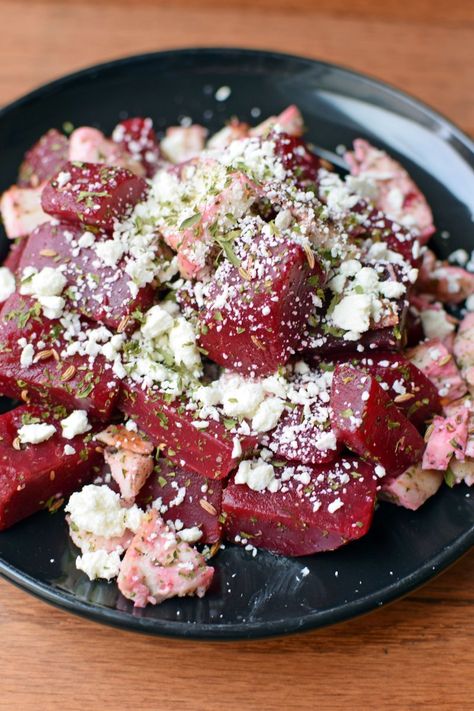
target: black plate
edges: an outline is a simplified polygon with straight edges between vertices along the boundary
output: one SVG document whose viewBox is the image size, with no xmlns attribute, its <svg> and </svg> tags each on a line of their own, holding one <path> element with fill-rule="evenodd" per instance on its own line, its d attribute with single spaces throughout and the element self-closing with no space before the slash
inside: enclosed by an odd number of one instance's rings
<svg viewBox="0 0 474 711">
<path fill-rule="evenodd" d="M 134 57 L 88 69 L 45 86 L 0 111 L 1 190 L 13 182 L 24 151 L 47 129 L 71 121 L 76 125 L 93 124 L 109 132 L 118 120 L 128 115 L 151 115 L 159 128 L 188 116 L 215 131 L 232 114 L 255 124 L 255 109 L 260 109 L 262 117 L 276 113 L 290 103 L 297 103 L 304 113 L 310 140 L 329 150 L 363 135 L 401 160 L 425 192 L 434 210 L 437 227 L 452 234 L 449 240 L 435 239 L 438 251 L 445 255 L 457 247 L 473 248 L 472 217 L 474 212 L 473 145 L 460 130 L 421 103 L 383 84 L 350 71 L 320 62 L 274 53 L 233 49 L 203 49 L 173 51 Z M 171 600 L 158 607 L 137 611 L 118 594 L 115 584 L 90 582 L 74 568 L 75 549 L 69 543 L 62 514 L 41 513 L 0 535 L 0 573 L 20 586 L 50 602 L 96 620 L 144 632 L 185 637 L 222 639 L 259 637 L 297 631 L 337 622 L 373 609 L 412 590 L 457 559 L 474 543 L 474 498 L 464 485 L 451 490 L 446 487 L 416 514 L 383 503 L 377 511 L 372 531 L 362 540 L 333 553 L 298 559 L 279 558 L 262 552 L 255 559 L 241 548 L 229 547 L 216 557 L 216 580 L 206 599 Z M 213 93 L 224 84 L 233 90 L 225 102 L 217 102 Z"/>
</svg>

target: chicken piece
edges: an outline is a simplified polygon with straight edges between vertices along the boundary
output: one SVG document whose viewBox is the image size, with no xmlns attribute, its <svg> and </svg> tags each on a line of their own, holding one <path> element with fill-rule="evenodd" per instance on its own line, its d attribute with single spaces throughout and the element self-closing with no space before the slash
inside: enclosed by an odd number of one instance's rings
<svg viewBox="0 0 474 711">
<path fill-rule="evenodd" d="M 212 150 L 222 150 L 228 146 L 232 141 L 246 138 L 249 134 L 249 128 L 248 124 L 240 122 L 236 119 L 232 119 L 229 123 L 216 133 L 214 134 L 208 139 L 206 148 Z"/>
<path fill-rule="evenodd" d="M 117 167 L 126 168 L 137 175 L 144 176 L 146 171 L 140 160 L 134 157 L 121 146 L 115 142 L 106 138 L 104 134 L 95 128 L 85 126 L 77 129 L 71 134 L 69 141 L 69 161 L 74 162 L 101 163 Z"/>
<path fill-rule="evenodd" d="M 51 221 L 52 218 L 44 212 L 41 206 L 41 195 L 43 186 L 36 188 L 25 188 L 13 186 L 3 193 L 0 202 L 0 211 L 6 234 L 10 239 L 14 239 L 28 235 L 38 226 L 43 223 Z"/>
<path fill-rule="evenodd" d="M 390 217 L 409 229 L 417 232 L 421 242 L 426 243 L 435 230 L 433 223 L 433 215 L 425 197 L 404 168 L 384 151 L 377 149 L 368 142 L 362 139 L 355 139 L 354 144 L 354 150 L 346 152 L 345 159 L 349 165 L 352 175 L 368 179 L 375 184 L 377 195 L 375 199 L 375 205 Z"/>
<path fill-rule="evenodd" d="M 452 458 L 462 461 L 465 459 L 465 453 L 468 436 L 468 432 L 469 410 L 465 407 L 461 407 L 456 414 L 444 418 L 436 416 L 433 420 L 432 428 L 423 457 L 422 464 L 423 469 L 433 469 L 443 471 L 447 470 Z"/>
<path fill-rule="evenodd" d="M 463 461 L 453 460 L 450 465 L 450 469 L 454 476 L 456 484 L 463 482 L 468 486 L 474 486 L 474 458 L 467 458 Z"/>
<path fill-rule="evenodd" d="M 118 587 L 123 595 L 134 602 L 134 607 L 144 607 L 149 603 L 155 605 L 175 596 L 182 597 L 195 594 L 199 597 L 203 597 L 213 579 L 214 569 L 206 565 L 204 558 L 199 552 L 183 541 L 178 541 L 175 534 L 164 522 L 154 509 L 147 514 L 128 549 L 122 562 L 118 578 Z"/>
<path fill-rule="evenodd" d="M 463 377 L 467 384 L 470 392 L 474 397 L 474 313 L 468 313 L 464 318 L 460 325 L 454 341 L 453 351 L 455 359 Z"/>
<path fill-rule="evenodd" d="M 166 136 L 162 140 L 160 145 L 163 156 L 170 161 L 175 164 L 186 162 L 199 155 L 204 148 L 208 130 L 198 124 L 194 124 L 188 127 L 178 126 L 169 127 L 166 131 Z"/>
<path fill-rule="evenodd" d="M 254 136 L 266 136 L 270 130 L 274 128 L 289 135 L 298 137 L 303 134 L 304 126 L 303 118 L 297 106 L 291 105 L 277 116 L 271 116 L 261 123 L 249 131 L 249 135 Z"/>
<path fill-rule="evenodd" d="M 440 301 L 451 304 L 458 304 L 474 293 L 474 275 L 461 267 L 450 265 L 447 261 L 438 260 L 434 253 L 430 250 L 425 250 L 416 285 L 417 290 L 423 292 L 434 295 Z"/>
<path fill-rule="evenodd" d="M 466 457 L 474 457 L 474 400 L 469 396 L 465 396 L 465 397 L 447 404 L 444 408 L 444 412 L 445 416 L 451 417 L 456 415 L 464 409 L 467 408 L 469 412 L 468 427 L 468 434 L 465 452 Z"/>
<path fill-rule="evenodd" d="M 442 404 L 445 405 L 462 397 L 466 394 L 467 388 L 465 383 L 457 367 L 451 354 L 443 343 L 438 339 L 432 339 L 432 340 L 421 343 L 406 352 L 406 357 L 417 367 L 422 371 L 425 375 L 436 387 L 440 396 Z"/>
<path fill-rule="evenodd" d="M 154 448 L 152 443 L 147 441 L 135 432 L 130 431 L 121 425 L 113 425 L 96 435 L 97 440 L 107 446 L 104 452 L 105 462 L 109 465 L 112 477 L 118 484 L 122 498 L 128 501 L 133 501 L 153 470 L 154 466 L 154 460 L 151 454 Z"/>
<path fill-rule="evenodd" d="M 392 479 L 388 478 L 382 484 L 382 488 L 380 494 L 380 498 L 413 511 L 416 510 L 438 491 L 444 479 L 444 473 L 441 471 L 423 469 L 420 463 L 411 467 L 397 477 Z"/>
</svg>

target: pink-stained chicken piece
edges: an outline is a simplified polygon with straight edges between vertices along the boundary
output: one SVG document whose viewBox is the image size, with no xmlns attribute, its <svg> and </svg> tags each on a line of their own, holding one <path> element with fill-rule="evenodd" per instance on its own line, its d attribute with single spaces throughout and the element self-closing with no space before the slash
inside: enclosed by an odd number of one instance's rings
<svg viewBox="0 0 474 711">
<path fill-rule="evenodd" d="M 8 238 L 13 239 L 29 235 L 38 225 L 51 221 L 51 217 L 44 212 L 41 205 L 41 197 L 43 186 L 35 188 L 13 186 L 4 192 L 0 200 L 0 212 L 4 227 Z"/>
<path fill-rule="evenodd" d="M 155 605 L 175 596 L 182 597 L 195 594 L 199 597 L 203 597 L 212 581 L 214 569 L 206 564 L 204 557 L 195 549 L 185 542 L 178 540 L 175 534 L 160 517 L 157 511 L 154 510 L 146 514 L 122 561 L 118 578 L 118 586 L 121 593 L 127 598 L 133 601 L 135 607 L 144 607 L 149 603 Z"/>
<path fill-rule="evenodd" d="M 432 469 L 444 471 L 448 469 L 450 462 L 453 457 L 461 461 L 465 460 L 465 453 L 468 435 L 469 410 L 464 406 L 454 415 L 447 417 L 434 417 L 432 428 L 423 457 L 422 465 L 424 469 Z"/>
<path fill-rule="evenodd" d="M 103 163 L 112 166 L 125 168 L 140 176 L 145 176 L 145 170 L 140 160 L 133 156 L 121 145 L 112 140 L 106 138 L 104 134 L 99 130 L 91 127 L 84 126 L 77 129 L 71 134 L 69 141 L 69 162 Z"/>
<path fill-rule="evenodd" d="M 455 359 L 463 377 L 472 395 L 474 395 L 474 313 L 468 313 L 462 321 L 454 340 L 453 352 Z"/>
<path fill-rule="evenodd" d="M 370 179 L 375 185 L 377 189 L 377 195 L 375 199 L 375 205 L 393 219 L 412 230 L 416 230 L 419 234 L 420 241 L 425 243 L 435 231 L 432 212 L 423 194 L 404 168 L 396 161 L 383 151 L 376 148 L 363 139 L 355 139 L 354 144 L 354 150 L 346 152 L 345 157 L 352 175 Z"/>
<path fill-rule="evenodd" d="M 207 129 L 197 123 L 190 126 L 174 126 L 167 128 L 165 137 L 162 140 L 160 146 L 163 156 L 172 163 L 177 164 L 186 162 L 198 156 L 204 148 L 207 135 Z"/>
<path fill-rule="evenodd" d="M 443 471 L 429 470 L 425 469 L 419 464 L 411 467 L 397 477 L 388 479 L 382 483 L 382 487 L 378 497 L 407 509 L 415 511 L 419 508 L 431 497 L 436 493 L 442 484 L 444 477 Z"/>
<path fill-rule="evenodd" d="M 474 275 L 463 268 L 458 266 L 454 266 L 445 261 L 439 260 L 431 250 L 426 250 L 423 256 L 423 260 L 420 268 L 416 288 L 420 292 L 431 294 L 441 301 L 450 304 L 459 304 L 474 293 Z"/>
<path fill-rule="evenodd" d="M 421 343 L 406 352 L 406 356 L 415 366 L 421 370 L 424 374 L 436 387 L 440 396 L 442 405 L 445 405 L 464 396 L 467 390 L 466 384 L 461 375 L 451 354 L 444 344 L 438 339 L 432 339 Z"/>
<path fill-rule="evenodd" d="M 304 121 L 300 111 L 296 105 L 290 105 L 277 116 L 271 116 L 248 132 L 252 136 L 266 136 L 272 128 L 292 136 L 298 137 L 303 134 L 304 126 Z"/>
<path fill-rule="evenodd" d="M 452 417 L 459 414 L 463 415 L 463 412 L 466 408 L 469 412 L 468 425 L 468 433 L 465 451 L 465 455 L 467 458 L 474 457 L 474 399 L 468 395 L 456 401 L 451 402 L 444 407 L 444 415 L 448 417 Z"/>
<path fill-rule="evenodd" d="M 104 452 L 105 462 L 109 465 L 112 478 L 118 484 L 122 498 L 128 501 L 133 501 L 153 470 L 154 466 L 154 459 L 152 455 L 153 445 L 136 433 L 128 430 L 123 425 L 112 425 L 96 435 L 97 440 L 106 445 Z"/>
</svg>

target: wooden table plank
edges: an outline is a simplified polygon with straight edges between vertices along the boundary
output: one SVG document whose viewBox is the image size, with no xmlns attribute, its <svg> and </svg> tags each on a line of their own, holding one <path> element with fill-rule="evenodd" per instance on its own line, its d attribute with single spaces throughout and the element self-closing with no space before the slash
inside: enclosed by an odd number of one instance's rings
<svg viewBox="0 0 474 711">
<path fill-rule="evenodd" d="M 439 578 L 403 600 L 360 619 L 304 635 L 249 643 L 196 643 L 148 637 L 103 627 L 48 606 L 0 580 L 0 711 L 98 710 L 104 711 L 174 709 L 182 711 L 240 711 L 294 709 L 401 711 L 427 708 L 444 711 L 466 711 L 472 707 L 474 646 L 474 551 Z M 472 86 L 474 6 L 464 0 L 412 0 L 409 4 L 391 0 L 177 0 L 0 0 L 3 33 L 0 45 L 0 105 L 41 83 L 82 66 L 127 54 L 177 46 L 229 45 L 256 46 L 303 54 L 341 63 L 382 78 L 416 95 L 442 111 L 468 131 L 474 132 L 474 101 Z"/>
</svg>

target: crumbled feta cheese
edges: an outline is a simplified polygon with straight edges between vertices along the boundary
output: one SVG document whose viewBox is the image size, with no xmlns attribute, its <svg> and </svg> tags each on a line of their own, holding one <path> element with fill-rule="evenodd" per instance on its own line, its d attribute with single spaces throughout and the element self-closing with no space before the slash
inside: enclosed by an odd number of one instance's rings
<svg viewBox="0 0 474 711">
<path fill-rule="evenodd" d="M 18 435 L 21 444 L 37 444 L 49 440 L 56 432 L 55 426 L 47 423 L 37 423 L 35 424 L 28 424 L 24 425 L 18 429 Z"/>
<path fill-rule="evenodd" d="M 271 397 L 264 400 L 258 407 L 252 419 L 252 429 L 256 432 L 266 432 L 274 428 L 278 422 L 284 409 L 284 402 L 279 398 L 275 397 Z"/>
<path fill-rule="evenodd" d="M 91 581 L 99 578 L 109 580 L 118 576 L 120 568 L 121 561 L 119 553 L 115 551 L 109 553 L 104 550 L 98 550 L 86 552 L 76 558 L 76 568 L 82 571 L 88 576 Z"/>
<path fill-rule="evenodd" d="M 175 321 L 173 326 L 169 331 L 168 335 L 170 347 L 173 353 L 174 359 L 177 365 L 183 365 L 190 370 L 201 363 L 201 358 L 196 345 L 196 334 L 190 322 L 182 317 L 178 317 Z"/>
<path fill-rule="evenodd" d="M 0 302 L 6 301 L 15 291 L 16 286 L 15 282 L 15 278 L 12 272 L 6 267 L 0 267 Z"/>
<path fill-rule="evenodd" d="M 66 444 L 63 451 L 66 456 L 70 456 L 76 453 L 76 450 L 71 445 L 67 444 Z"/>
<path fill-rule="evenodd" d="M 235 484 L 245 484 L 251 489 L 255 491 L 262 491 L 269 487 L 275 476 L 275 472 L 273 466 L 261 460 L 252 461 L 246 460 L 239 464 L 239 467 L 235 476 Z"/>
<path fill-rule="evenodd" d="M 124 246 L 120 241 L 113 239 L 97 242 L 94 248 L 98 257 L 106 266 L 115 267 L 123 256 L 125 251 Z"/>
<path fill-rule="evenodd" d="M 171 315 L 159 305 L 155 305 L 146 312 L 145 321 L 141 328 L 141 331 L 145 338 L 155 338 L 171 329 L 173 325 L 173 319 Z"/>
<path fill-rule="evenodd" d="M 405 285 L 400 282 L 389 280 L 380 282 L 379 286 L 379 290 L 381 294 L 387 298 L 392 299 L 397 299 L 401 297 L 406 291 Z"/>
<path fill-rule="evenodd" d="M 233 439 L 233 447 L 231 455 L 231 458 L 236 459 L 241 457 L 242 455 L 242 450 L 241 443 L 239 437 L 235 436 Z"/>
<path fill-rule="evenodd" d="M 20 357 L 20 363 L 22 367 L 29 367 L 33 363 L 34 353 L 34 348 L 32 344 L 28 344 L 23 347 Z"/>
<path fill-rule="evenodd" d="M 369 329 L 370 323 L 371 305 L 372 307 L 371 298 L 366 294 L 350 294 L 342 299 L 335 307 L 332 314 L 332 319 L 336 327 L 340 328 L 346 331 L 351 331 L 359 334 L 365 332 Z"/>
<path fill-rule="evenodd" d="M 375 470 L 375 474 L 378 478 L 382 478 L 386 475 L 386 471 L 385 469 L 382 465 L 378 464 L 375 467 L 374 472 Z"/>
<path fill-rule="evenodd" d="M 88 248 L 92 246 L 94 244 L 95 240 L 95 236 L 90 232 L 86 231 L 79 237 L 78 242 L 78 246 L 81 248 Z"/>
<path fill-rule="evenodd" d="M 261 382 L 254 382 L 233 374 L 225 374 L 220 378 L 221 394 L 221 400 L 224 412 L 227 416 L 234 417 L 247 417 L 251 419 L 264 398 L 264 390 Z"/>
<path fill-rule="evenodd" d="M 38 300 L 42 308 L 42 312 L 45 317 L 51 320 L 58 319 L 60 318 L 63 312 L 66 302 L 64 298 L 60 296 L 39 296 Z"/>
<path fill-rule="evenodd" d="M 92 428 L 88 420 L 87 413 L 85 410 L 75 410 L 67 417 L 61 420 L 60 422 L 62 429 L 62 436 L 66 439 L 72 439 L 76 436 L 87 432 Z"/>
<path fill-rule="evenodd" d="M 178 538 L 187 543 L 190 544 L 197 542 L 202 536 L 202 531 L 196 526 L 188 528 L 179 530 L 177 533 Z"/>
<path fill-rule="evenodd" d="M 107 486 L 90 484 L 83 487 L 81 491 L 72 494 L 65 508 L 66 513 L 70 514 L 71 523 L 81 532 L 87 532 L 101 537 L 110 538 L 122 536 L 128 528 L 135 533 L 141 522 L 144 513 L 135 505 L 129 508 L 122 506 L 119 494 L 115 492 Z"/>
<path fill-rule="evenodd" d="M 23 274 L 22 284 L 20 289 L 20 293 L 26 295 L 31 295 L 37 298 L 42 297 L 49 297 L 60 296 L 67 283 L 66 278 L 60 269 L 49 267 L 44 267 L 38 272 L 33 272 L 33 275 L 25 281 L 25 270 Z M 27 273 L 27 278 L 31 273 L 31 269 Z"/>
<path fill-rule="evenodd" d="M 334 513 L 338 510 L 344 505 L 342 500 L 338 497 L 332 502 L 328 505 L 327 509 L 330 514 Z"/>
<path fill-rule="evenodd" d="M 331 431 L 327 432 L 322 432 L 317 438 L 315 442 L 315 447 L 320 451 L 335 450 L 337 447 L 337 441 L 334 432 Z"/>
</svg>

